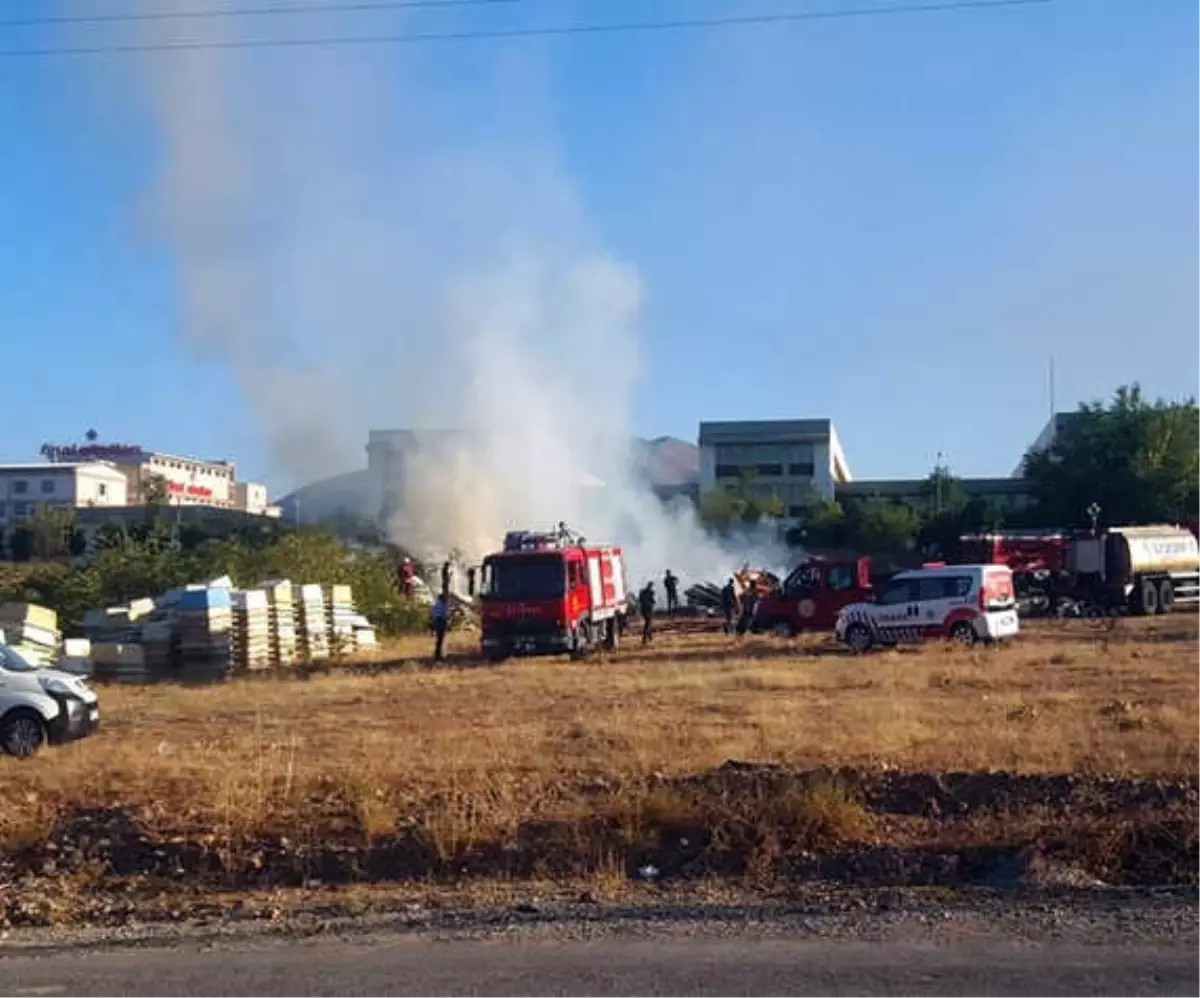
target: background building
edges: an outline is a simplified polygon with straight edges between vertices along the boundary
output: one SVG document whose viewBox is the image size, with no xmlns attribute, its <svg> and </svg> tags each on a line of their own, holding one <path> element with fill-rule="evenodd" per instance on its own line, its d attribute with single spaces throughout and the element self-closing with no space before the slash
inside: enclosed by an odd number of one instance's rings
<svg viewBox="0 0 1200 998">
<path fill-rule="evenodd" d="M 62 466 L 65 461 L 100 461 L 115 467 L 124 474 L 127 484 L 127 504 L 133 506 L 146 505 L 151 482 L 159 478 L 166 484 L 166 500 L 170 505 L 215 507 L 271 516 L 266 487 L 258 483 L 236 481 L 236 465 L 230 461 L 211 461 L 149 451 L 138 445 L 102 444 L 90 441 L 82 445 L 44 445 L 40 451 L 48 460 L 46 467 Z"/>
<path fill-rule="evenodd" d="M 746 473 L 753 476 L 752 491 L 764 497 L 777 496 L 787 508 L 788 518 L 797 518 L 814 495 L 834 499 L 836 487 L 851 480 L 851 474 L 832 422 L 828 419 L 802 419 L 797 420 L 712 422 L 701 422 L 699 429 L 699 491 L 701 496 L 712 490 L 735 485 Z"/>
<path fill-rule="evenodd" d="M 1045 451 L 1051 446 L 1067 424 L 1074 420 L 1078 415 L 1077 411 L 1056 412 L 1046 424 L 1035 439 L 1029 446 L 1012 473 L 1012 477 L 1017 478 L 1023 477 L 1025 456 L 1029 453 Z"/>
<path fill-rule="evenodd" d="M 31 517 L 44 507 L 79 509 L 93 507 L 121 507 L 127 504 L 127 479 L 122 471 L 109 462 L 87 462 L 41 463 L 0 465 L 0 524 Z"/>
<path fill-rule="evenodd" d="M 903 502 L 917 509 L 924 509 L 929 505 L 928 478 L 910 479 L 859 480 L 838 484 L 835 490 L 835 498 L 839 501 L 855 498 L 860 499 L 877 498 L 897 502 Z M 1028 484 L 1023 478 L 956 478 L 955 482 L 961 487 L 968 500 L 983 499 L 994 509 L 1002 511 L 1015 511 L 1027 506 L 1031 500 Z"/>
<path fill-rule="evenodd" d="M 166 482 L 168 496 L 170 504 L 187 505 L 206 505 L 239 509 L 237 484 L 235 480 L 235 465 L 231 462 L 201 460 L 160 453 L 143 452 L 126 460 L 114 462 L 127 474 L 131 504 L 144 505 L 147 497 L 147 484 L 157 476 Z"/>
</svg>

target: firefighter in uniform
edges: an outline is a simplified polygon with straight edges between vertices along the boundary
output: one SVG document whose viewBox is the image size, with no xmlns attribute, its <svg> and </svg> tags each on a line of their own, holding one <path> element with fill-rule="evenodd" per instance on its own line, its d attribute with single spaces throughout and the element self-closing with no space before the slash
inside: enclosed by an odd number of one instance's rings
<svg viewBox="0 0 1200 998">
<path fill-rule="evenodd" d="M 652 640 L 652 633 L 655 604 L 655 595 L 653 583 L 649 581 L 639 593 L 639 610 L 643 619 L 642 644 L 647 646 Z"/>
<path fill-rule="evenodd" d="M 447 600 L 445 596 L 438 596 L 431 609 L 431 625 L 435 638 L 434 659 L 440 662 L 443 658 L 443 649 L 445 636 L 447 628 Z"/>
<path fill-rule="evenodd" d="M 666 599 L 666 608 L 669 615 L 674 616 L 678 608 L 678 578 L 667 568 L 663 580 Z"/>
</svg>

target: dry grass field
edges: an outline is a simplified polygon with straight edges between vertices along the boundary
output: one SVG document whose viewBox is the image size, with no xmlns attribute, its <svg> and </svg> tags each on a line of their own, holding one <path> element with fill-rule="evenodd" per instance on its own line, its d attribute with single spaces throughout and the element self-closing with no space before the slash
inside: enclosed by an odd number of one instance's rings
<svg viewBox="0 0 1200 998">
<path fill-rule="evenodd" d="M 1195 786 L 1198 748 L 1198 628 L 1195 614 L 1119 622 L 1108 627 L 1085 621 L 1033 623 L 1008 647 L 965 650 L 938 643 L 855 658 L 822 637 L 731 639 L 700 627 L 664 631 L 648 652 L 629 644 L 616 655 L 581 662 L 536 658 L 485 667 L 465 634 L 451 642 L 450 661 L 432 668 L 425 639 L 396 642 L 366 669 L 240 680 L 217 687 L 106 687 L 100 691 L 104 730 L 94 737 L 24 762 L 0 759 L 6 802 L 0 813 L 0 854 L 22 855 L 81 813 L 131 815 L 144 842 L 185 844 L 224 871 L 270 865 L 271 848 L 315 853 L 332 844 L 355 851 L 388 842 L 391 869 L 428 873 L 439 864 L 494 864 L 506 851 L 553 855 L 565 849 L 589 868 L 624 864 L 667 826 L 738 824 L 774 840 L 875 842 L 901 833 L 896 820 L 873 816 L 857 794 L 832 783 L 744 795 L 680 789 L 673 779 L 713 771 L 727 761 L 942 774 L 959 771 L 1159 778 Z M 425 859 L 401 856 L 401 839 Z M 597 837 L 586 831 L 598 819 L 608 831 Z"/>
</svg>

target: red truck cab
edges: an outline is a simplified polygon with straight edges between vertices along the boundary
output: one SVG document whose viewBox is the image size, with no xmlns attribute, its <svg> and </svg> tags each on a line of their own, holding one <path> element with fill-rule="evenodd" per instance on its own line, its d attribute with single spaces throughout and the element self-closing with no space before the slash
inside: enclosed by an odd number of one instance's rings
<svg viewBox="0 0 1200 998">
<path fill-rule="evenodd" d="M 623 627 L 627 596 L 624 567 L 620 547 L 592 545 L 553 534 L 512 533 L 506 538 L 505 549 L 483 559 L 480 593 L 483 655 L 493 662 L 512 656 L 568 653 L 580 657 L 599 644 L 615 650 Z"/>
<path fill-rule="evenodd" d="M 850 560 L 834 560 L 815 556 L 799 564 L 784 580 L 780 587 L 760 600 L 755 617 L 755 629 L 782 632 L 794 635 L 802 631 L 833 630 L 842 607 L 850 604 L 874 601 L 874 592 L 870 579 L 870 559 L 864 555 Z"/>
</svg>

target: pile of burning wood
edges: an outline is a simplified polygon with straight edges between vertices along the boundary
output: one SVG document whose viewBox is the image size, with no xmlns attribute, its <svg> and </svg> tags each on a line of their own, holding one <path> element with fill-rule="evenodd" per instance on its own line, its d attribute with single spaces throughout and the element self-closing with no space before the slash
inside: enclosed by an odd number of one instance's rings
<svg viewBox="0 0 1200 998">
<path fill-rule="evenodd" d="M 779 577 L 766 569 L 752 569 L 748 564 L 732 573 L 730 577 L 734 584 L 735 595 L 739 600 L 743 593 L 749 589 L 755 589 L 760 598 L 776 590 L 780 583 Z M 721 607 L 721 592 L 725 584 L 724 580 L 720 583 L 706 582 L 698 583 L 688 588 L 684 594 L 687 604 L 703 612 L 718 611 Z"/>
</svg>

